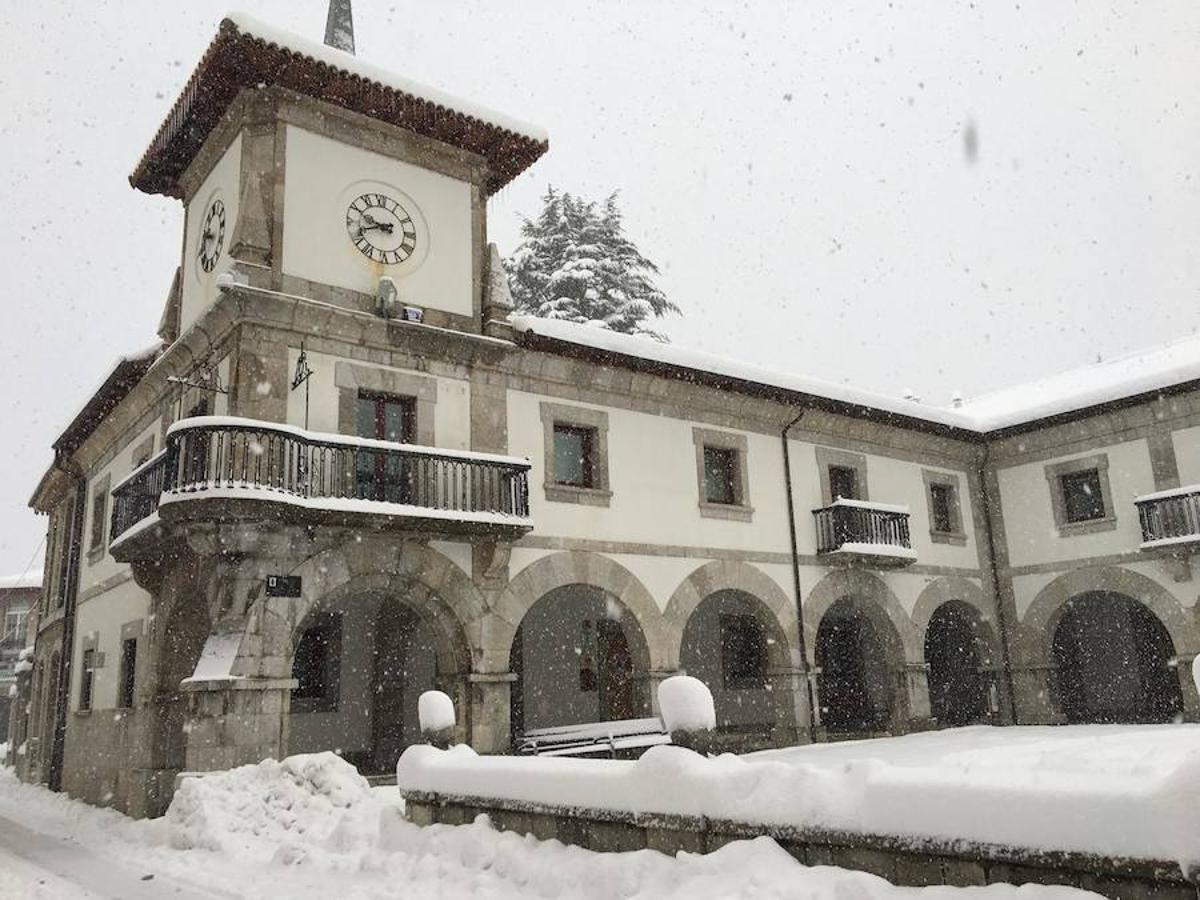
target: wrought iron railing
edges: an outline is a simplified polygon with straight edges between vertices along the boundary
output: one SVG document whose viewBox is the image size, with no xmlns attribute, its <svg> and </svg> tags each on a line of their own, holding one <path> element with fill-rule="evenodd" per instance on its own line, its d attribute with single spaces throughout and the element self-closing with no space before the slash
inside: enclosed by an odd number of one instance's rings
<svg viewBox="0 0 1200 900">
<path fill-rule="evenodd" d="M 214 417 L 199 417 L 178 422 L 170 429 L 164 451 L 114 488 L 111 537 L 115 538 L 156 511 L 161 495 L 217 494 L 234 497 L 264 491 L 305 501 L 375 501 L 442 513 L 441 518 L 454 519 L 455 515 L 496 514 L 519 520 L 528 518 L 528 461 L 511 457 L 421 447 L 367 439 L 314 434 L 294 428 L 256 421 Z M 368 506 L 329 504 L 350 511 L 377 511 Z"/>
<path fill-rule="evenodd" d="M 1185 543 L 1193 539 L 1200 543 L 1200 486 L 1193 486 L 1178 491 L 1150 496 L 1135 500 L 1141 526 L 1144 544 L 1167 543 Z"/>
<path fill-rule="evenodd" d="M 909 513 L 892 507 L 855 501 L 850 502 L 840 500 L 827 507 L 813 510 L 817 534 L 817 553 L 831 553 L 842 549 L 848 544 L 859 544 L 910 549 Z"/>
</svg>

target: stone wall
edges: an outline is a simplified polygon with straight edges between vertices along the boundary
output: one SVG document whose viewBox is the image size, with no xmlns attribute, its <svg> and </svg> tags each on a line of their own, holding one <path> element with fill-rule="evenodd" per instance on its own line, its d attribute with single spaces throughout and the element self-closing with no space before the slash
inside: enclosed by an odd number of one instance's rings
<svg viewBox="0 0 1200 900">
<path fill-rule="evenodd" d="M 672 855 L 678 852 L 709 853 L 735 840 L 770 836 L 803 865 L 828 865 L 868 872 L 901 886 L 980 886 L 996 883 L 1066 885 L 1092 891 L 1115 900 L 1196 900 L 1200 895 L 1200 870 L 1184 874 L 1174 862 L 1106 857 L 1091 854 L 1049 851 L 1040 852 L 989 844 L 758 825 L 708 818 L 560 807 L 511 801 L 404 791 L 407 817 L 417 825 L 464 825 L 485 813 L 497 829 L 531 835 L 540 840 L 555 840 L 600 852 L 618 852 L 651 849 Z"/>
</svg>

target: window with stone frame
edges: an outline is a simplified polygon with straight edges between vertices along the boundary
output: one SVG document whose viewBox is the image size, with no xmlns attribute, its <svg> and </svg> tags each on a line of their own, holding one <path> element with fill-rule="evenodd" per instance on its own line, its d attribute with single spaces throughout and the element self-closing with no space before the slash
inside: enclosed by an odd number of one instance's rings
<svg viewBox="0 0 1200 900">
<path fill-rule="evenodd" d="M 320 617 L 302 632 L 295 651 L 292 676 L 298 683 L 291 693 L 291 709 L 296 712 L 328 712 L 337 710 L 340 697 L 340 668 L 342 637 L 342 616 L 335 614 L 327 614 Z"/>
<path fill-rule="evenodd" d="M 595 488 L 595 464 L 596 432 L 594 428 L 556 422 L 553 427 L 553 480 L 556 484 L 585 488 Z"/>
<path fill-rule="evenodd" d="M 109 485 L 109 479 L 107 475 L 94 489 L 92 497 L 92 510 L 89 549 L 89 556 L 93 557 L 100 554 L 105 548 Z"/>
<path fill-rule="evenodd" d="M 1107 514 L 1099 469 L 1093 468 L 1060 474 L 1059 479 L 1063 503 L 1064 518 L 1067 523 L 1073 524 L 1093 521 L 1105 518 Z"/>
<path fill-rule="evenodd" d="M 704 460 L 704 486 L 705 502 L 714 504 L 733 505 L 738 503 L 739 471 L 738 452 L 735 448 L 706 446 L 703 448 Z"/>
<path fill-rule="evenodd" d="M 0 637 L 0 643 L 15 644 L 23 644 L 25 637 L 25 627 L 29 609 L 10 609 L 5 612 L 3 633 Z"/>
<path fill-rule="evenodd" d="M 117 707 L 122 708 L 132 708 L 134 704 L 136 681 L 137 639 L 131 637 L 122 639 L 119 671 L 118 694 Z"/>
<path fill-rule="evenodd" d="M 93 648 L 84 649 L 82 656 L 81 675 L 80 698 L 78 707 L 80 711 L 88 711 L 92 709 L 96 665 L 97 661 L 97 651 Z"/>
<path fill-rule="evenodd" d="M 954 515 L 955 493 L 954 486 L 944 483 L 934 483 L 929 486 L 930 496 L 931 528 L 940 533 L 952 533 L 955 529 Z"/>
<path fill-rule="evenodd" d="M 748 614 L 721 614 L 720 625 L 723 685 L 725 689 L 760 689 L 766 686 L 768 660 L 766 635 L 762 625 L 755 616 Z"/>
</svg>

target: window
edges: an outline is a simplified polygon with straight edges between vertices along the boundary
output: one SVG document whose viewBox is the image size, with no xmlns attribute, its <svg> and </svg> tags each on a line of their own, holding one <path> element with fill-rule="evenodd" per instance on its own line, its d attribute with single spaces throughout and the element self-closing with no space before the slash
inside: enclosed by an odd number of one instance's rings
<svg viewBox="0 0 1200 900">
<path fill-rule="evenodd" d="M 760 689 L 766 687 L 767 661 L 767 644 L 762 624 L 752 614 L 721 614 L 720 620 L 723 684 L 725 689 Z"/>
<path fill-rule="evenodd" d="M 966 537 L 963 527 L 959 488 L 959 475 L 954 473 L 922 469 L 922 475 L 925 483 L 928 508 L 930 537 L 933 542 L 965 545 Z"/>
<path fill-rule="evenodd" d="M 703 450 L 704 458 L 704 475 L 705 501 L 709 503 L 732 505 L 737 503 L 738 457 L 737 449 L 705 446 Z"/>
<path fill-rule="evenodd" d="M 829 475 L 830 491 L 833 500 L 842 499 L 858 499 L 858 480 L 856 470 L 847 466 L 831 465 L 828 471 Z"/>
<path fill-rule="evenodd" d="M 98 556 L 105 546 L 106 519 L 109 478 L 106 476 L 100 484 L 94 490 L 92 500 L 92 511 L 89 556 Z"/>
<path fill-rule="evenodd" d="M 118 692 L 118 708 L 132 708 L 134 704 L 134 699 L 136 676 L 137 638 L 126 638 L 122 640 Z"/>
<path fill-rule="evenodd" d="M 357 455 L 357 485 L 359 498 L 398 503 L 407 503 L 412 501 L 415 469 L 412 461 L 387 450 L 360 450 Z M 357 434 L 361 437 L 398 443 L 413 443 L 416 435 L 416 400 L 412 397 L 360 392 L 357 404 Z"/>
<path fill-rule="evenodd" d="M 747 465 L 748 439 L 745 434 L 695 427 L 693 431 L 693 442 L 695 449 L 699 504 L 699 511 L 702 517 L 749 521 L 754 511 L 748 504 L 748 478 Z"/>
<path fill-rule="evenodd" d="M 92 706 L 96 659 L 96 649 L 89 648 L 83 651 L 79 707 L 81 711 L 91 710 Z"/>
<path fill-rule="evenodd" d="M 293 677 L 298 683 L 292 694 L 292 708 L 298 712 L 316 712 L 337 710 L 340 690 L 339 676 L 342 636 L 342 616 L 328 615 L 304 631 L 297 645 L 293 666 Z"/>
<path fill-rule="evenodd" d="M 1104 518 L 1106 513 L 1099 472 L 1095 469 L 1086 469 L 1079 471 L 1062 474 L 1060 480 L 1064 509 L 1066 523 L 1080 523 Z"/>
<path fill-rule="evenodd" d="M 553 425 L 553 480 L 559 484 L 588 488 L 594 487 L 594 458 L 595 436 L 594 429 L 559 423 Z"/>
<path fill-rule="evenodd" d="M 1049 486 L 1052 510 L 1060 536 L 1071 536 L 1115 529 L 1117 524 L 1108 476 L 1108 457 L 1103 453 L 1045 465 L 1045 473 Z"/>
<path fill-rule="evenodd" d="M 544 402 L 539 405 L 544 429 L 544 491 L 548 501 L 608 506 L 611 496 L 609 487 L 607 442 L 608 428 L 608 414 L 601 410 Z"/>
<path fill-rule="evenodd" d="M 28 611 L 27 609 L 9 610 L 5 613 L 3 633 L 0 637 L 0 642 L 9 643 L 16 643 L 23 642 L 25 637 L 25 627 Z"/>
</svg>

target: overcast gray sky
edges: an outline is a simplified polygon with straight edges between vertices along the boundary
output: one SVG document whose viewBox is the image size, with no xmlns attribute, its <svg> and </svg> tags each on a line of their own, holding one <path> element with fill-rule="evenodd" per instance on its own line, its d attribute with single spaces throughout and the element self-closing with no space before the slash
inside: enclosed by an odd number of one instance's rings
<svg viewBox="0 0 1200 900">
<path fill-rule="evenodd" d="M 358 0 L 354 6 L 360 57 L 544 126 L 551 132 L 551 153 L 490 203 L 490 234 L 505 253 L 515 245 L 519 212 L 534 214 L 547 183 L 597 198 L 619 188 L 630 234 L 662 269 L 661 285 L 684 313 L 662 327 L 676 343 L 896 394 L 911 386 L 928 402 L 945 403 L 956 387 L 968 395 L 1192 333 L 1200 326 L 1200 4 L 1189 2 L 827 2 L 696 3 L 655 0 L 589 2 Z M 0 571 L 21 572 L 45 530 L 25 505 L 50 457 L 49 444 L 120 354 L 149 344 L 179 255 L 181 212 L 177 202 L 135 193 L 125 180 L 213 35 L 225 2 L 6 2 L 0 12 L 0 246 L 4 259 L 1 415 L 8 452 L 0 489 Z M 322 35 L 326 0 L 241 0 L 246 12 L 311 37 Z"/>
</svg>

